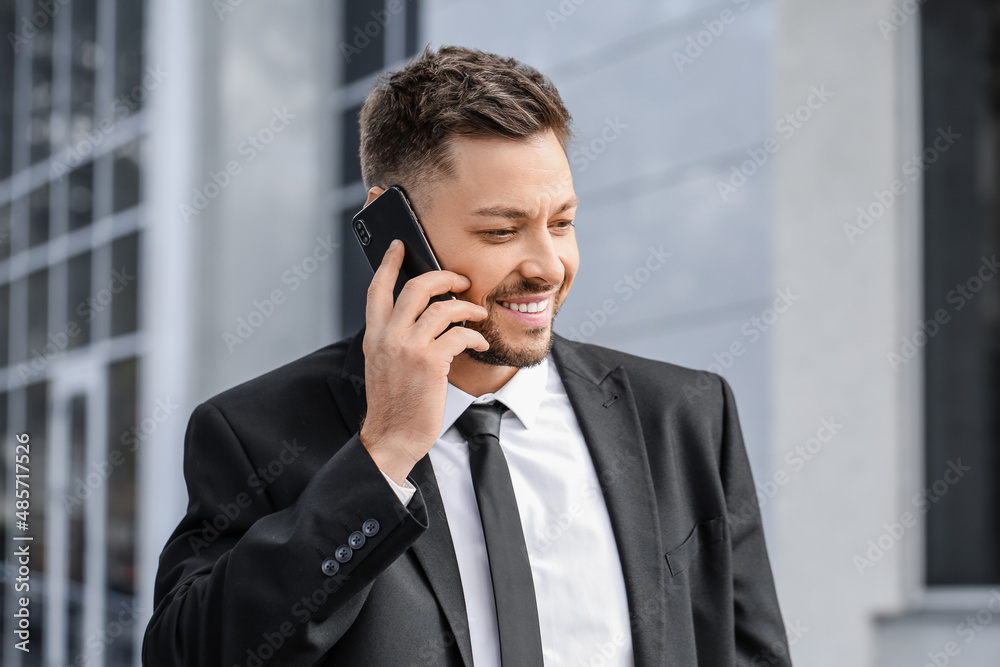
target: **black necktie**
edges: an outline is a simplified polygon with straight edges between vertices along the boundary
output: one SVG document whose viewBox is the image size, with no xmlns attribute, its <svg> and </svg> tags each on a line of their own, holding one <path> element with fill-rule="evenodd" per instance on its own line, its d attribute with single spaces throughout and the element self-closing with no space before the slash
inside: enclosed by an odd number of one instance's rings
<svg viewBox="0 0 1000 667">
<path fill-rule="evenodd" d="M 455 426 L 469 443 L 471 472 L 485 538 L 496 606 L 502 663 L 505 667 L 530 667 L 542 665 L 542 652 L 538 617 L 533 582 L 520 517 L 508 468 L 499 440 L 501 418 L 507 407 L 495 401 L 489 404 L 472 404 L 456 421 Z"/>
</svg>

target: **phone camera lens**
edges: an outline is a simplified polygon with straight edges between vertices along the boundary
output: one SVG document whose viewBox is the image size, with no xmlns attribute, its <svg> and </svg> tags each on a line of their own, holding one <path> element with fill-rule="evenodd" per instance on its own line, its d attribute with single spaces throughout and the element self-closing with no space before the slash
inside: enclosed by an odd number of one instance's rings
<svg viewBox="0 0 1000 667">
<path fill-rule="evenodd" d="M 371 240 L 370 235 L 362 218 L 354 221 L 354 228 L 359 240 L 363 246 L 368 246 Z"/>
</svg>

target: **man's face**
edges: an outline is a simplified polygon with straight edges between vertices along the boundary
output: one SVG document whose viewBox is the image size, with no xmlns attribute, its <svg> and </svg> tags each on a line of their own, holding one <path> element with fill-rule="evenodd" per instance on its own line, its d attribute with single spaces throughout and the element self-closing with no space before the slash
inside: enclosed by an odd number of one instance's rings
<svg viewBox="0 0 1000 667">
<path fill-rule="evenodd" d="M 455 177 L 447 177 L 428 190 L 415 204 L 420 221 L 443 268 L 470 278 L 471 288 L 457 296 L 487 308 L 489 316 L 481 322 L 466 322 L 466 326 L 482 333 L 491 346 L 487 352 L 465 351 L 473 358 L 492 365 L 526 367 L 541 363 L 551 347 L 553 319 L 568 293 L 580 262 L 573 224 L 577 203 L 567 158 L 554 133 L 548 131 L 522 141 L 462 137 L 454 139 L 451 153 Z"/>
</svg>

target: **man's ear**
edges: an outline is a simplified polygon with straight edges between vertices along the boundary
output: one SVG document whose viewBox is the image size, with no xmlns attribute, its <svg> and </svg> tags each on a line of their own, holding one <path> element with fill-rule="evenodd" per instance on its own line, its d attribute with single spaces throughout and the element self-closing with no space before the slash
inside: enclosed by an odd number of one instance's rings
<svg viewBox="0 0 1000 667">
<path fill-rule="evenodd" d="M 374 186 L 368 190 L 368 196 L 363 208 L 369 204 L 377 197 L 385 191 L 384 189 L 378 186 Z"/>
</svg>

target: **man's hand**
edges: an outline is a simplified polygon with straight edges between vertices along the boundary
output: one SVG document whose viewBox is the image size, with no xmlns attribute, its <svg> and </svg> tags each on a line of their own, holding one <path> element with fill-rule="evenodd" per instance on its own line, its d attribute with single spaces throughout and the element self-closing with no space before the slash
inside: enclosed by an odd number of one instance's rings
<svg viewBox="0 0 1000 667">
<path fill-rule="evenodd" d="M 461 300 L 445 300 L 427 306 L 431 297 L 449 292 L 462 292 L 472 286 L 468 278 L 449 271 L 434 271 L 409 279 L 393 307 L 393 290 L 404 255 L 403 245 L 396 239 L 386 253 L 368 289 L 366 312 L 366 330 L 363 342 L 365 361 L 365 384 L 368 409 L 360 433 L 361 441 L 380 469 L 401 486 L 412 468 L 435 444 L 442 425 L 450 366 L 453 358 L 468 348 L 486 352 L 490 345 L 480 333 L 464 327 L 454 327 L 442 334 L 450 323 L 466 320 L 478 321 L 488 317 L 486 308 Z"/>
</svg>

